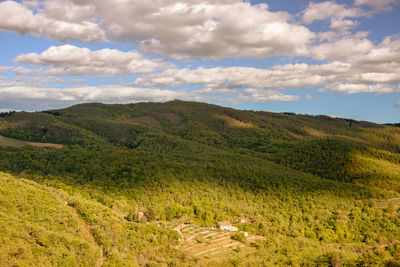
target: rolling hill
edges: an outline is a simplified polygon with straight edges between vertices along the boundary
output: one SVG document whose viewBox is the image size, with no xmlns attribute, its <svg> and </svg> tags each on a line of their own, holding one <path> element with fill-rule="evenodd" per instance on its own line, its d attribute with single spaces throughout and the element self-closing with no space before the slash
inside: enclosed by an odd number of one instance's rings
<svg viewBox="0 0 400 267">
<path fill-rule="evenodd" d="M 332 117 L 236 110 L 203 103 L 173 101 L 164 103 L 143 103 L 123 105 L 108 105 L 97 103 L 81 104 L 64 109 L 30 113 L 16 112 L 0 114 L 0 133 L 4 141 L 0 142 L 0 170 L 37 182 L 35 186 L 64 192 L 69 198 L 67 207 L 60 205 L 84 224 L 88 230 L 79 232 L 78 222 L 73 237 L 85 240 L 90 248 L 68 255 L 72 265 L 84 265 L 76 255 L 88 252 L 88 265 L 97 260 L 96 255 L 101 251 L 104 265 L 163 265 L 245 265 L 342 266 L 337 264 L 365 266 L 381 266 L 398 264 L 400 259 L 400 214 L 398 198 L 400 194 L 400 127 Z M 240 230 L 262 237 L 255 242 L 248 241 L 249 253 L 233 249 L 223 257 L 211 258 L 191 255 L 183 250 L 174 249 L 179 237 L 167 224 L 186 222 L 205 227 L 213 226 L 218 221 L 228 220 L 235 223 L 241 217 L 251 218 L 253 223 L 240 226 Z M 147 222 L 133 222 L 132 218 L 140 211 L 155 215 Z M 62 257 L 48 256 L 40 260 L 61 263 Z M 0 257 L 18 260 L 11 252 Z M 13 176 L 13 183 L 29 183 Z M 48 145 L 36 146 L 25 146 L 26 142 Z M 30 193 L 20 191 L 22 200 Z M 2 232 L 1 239 L 9 238 L 8 233 Z M 34 219 L 30 224 L 40 227 Z M 35 260 L 39 255 L 29 253 Z M 27 236 L 22 242 L 31 242 Z M 37 209 L 45 209 L 47 203 Z M 57 149 L 48 144 L 59 145 Z M 54 247 L 55 252 L 63 249 Z"/>
</svg>

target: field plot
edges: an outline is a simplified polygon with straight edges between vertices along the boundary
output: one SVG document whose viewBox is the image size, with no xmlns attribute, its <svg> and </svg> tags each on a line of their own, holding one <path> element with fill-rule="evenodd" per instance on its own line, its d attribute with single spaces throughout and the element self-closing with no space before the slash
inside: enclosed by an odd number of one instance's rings
<svg viewBox="0 0 400 267">
<path fill-rule="evenodd" d="M 0 146 L 7 147 L 21 147 L 25 145 L 27 144 L 23 141 L 18 140 L 6 137 L 0 135 Z"/>
<path fill-rule="evenodd" d="M 60 144 L 44 143 L 36 142 L 32 142 L 24 141 L 6 137 L 0 135 L 0 146 L 7 147 L 22 147 L 27 145 L 37 147 L 47 147 L 51 148 L 62 149 L 63 147 L 64 146 Z"/>
<path fill-rule="evenodd" d="M 204 257 L 210 259 L 214 259 L 218 257 L 228 256 L 231 253 L 251 253 L 255 251 L 255 248 L 251 247 L 251 243 L 263 237 L 253 235 L 249 235 L 244 242 L 240 242 L 231 238 L 232 232 L 222 231 L 217 229 L 188 224 L 172 224 L 168 226 L 179 233 L 180 238 L 180 242 L 175 248 L 184 251 L 195 257 Z"/>
</svg>

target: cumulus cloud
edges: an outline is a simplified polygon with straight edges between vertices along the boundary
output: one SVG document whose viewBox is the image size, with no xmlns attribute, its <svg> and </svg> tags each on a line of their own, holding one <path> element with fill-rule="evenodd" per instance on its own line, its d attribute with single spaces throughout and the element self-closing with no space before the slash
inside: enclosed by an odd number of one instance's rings
<svg viewBox="0 0 400 267">
<path fill-rule="evenodd" d="M 254 88 L 248 88 L 236 98 L 241 101 L 252 102 L 272 102 L 270 101 L 277 102 L 289 102 L 296 101 L 300 99 L 300 96 L 294 95 L 286 95 L 279 91 L 273 90 L 265 90 Z"/>
<path fill-rule="evenodd" d="M 170 55 L 180 58 L 206 57 L 216 59 L 226 57 L 240 57 L 262 58 L 270 56 L 283 54 L 302 55 L 307 49 L 307 45 L 314 36 L 306 27 L 288 23 L 290 15 L 284 12 L 269 12 L 266 4 L 258 5 L 252 5 L 248 2 L 234 1 L 213 2 L 209 1 L 198 4 L 188 3 L 177 3 L 173 1 L 165 1 L 164 6 L 158 7 L 150 14 L 145 14 L 150 17 L 144 23 L 144 29 L 150 30 L 145 32 L 141 29 L 132 29 L 135 25 L 130 17 L 121 23 L 120 28 L 125 30 L 121 32 L 110 32 L 117 38 L 129 38 L 134 33 L 139 33 L 142 38 L 141 46 L 144 51 L 162 55 Z M 178 21 L 174 21 L 171 17 L 180 19 Z M 149 33 L 153 34 L 157 38 L 152 38 Z M 167 21 L 168 28 L 163 24 Z M 136 14 L 136 9 L 130 9 Z"/>
<path fill-rule="evenodd" d="M 141 54 L 136 51 L 123 52 L 115 49 L 104 49 L 93 51 L 87 48 L 82 48 L 70 45 L 65 45 L 61 46 L 53 46 L 46 50 L 40 54 L 35 53 L 23 54 L 16 57 L 13 62 L 31 64 L 49 67 L 46 72 L 47 74 L 56 75 L 64 74 L 79 75 L 94 73 L 99 74 L 116 74 L 127 73 L 134 74 L 151 72 L 158 69 L 166 68 L 171 65 L 159 60 L 151 60 L 144 58 Z"/>
<path fill-rule="evenodd" d="M 336 41 L 325 43 L 315 46 L 310 50 L 313 55 L 314 59 L 319 60 L 339 60 L 350 56 L 356 54 L 360 54 L 365 53 L 370 51 L 374 46 L 372 42 L 366 39 L 344 38 Z"/>
<path fill-rule="evenodd" d="M 71 39 L 73 39 L 84 42 L 92 42 L 105 40 L 105 31 L 99 27 L 99 25 L 88 20 L 71 21 L 61 20 L 47 16 L 46 13 L 35 12 L 27 8 L 24 4 L 13 1 L 5 1 L 0 4 L 0 30 L 13 31 L 22 34 L 27 34 L 39 36 L 43 36 L 65 42 Z"/>
<path fill-rule="evenodd" d="M 400 91 L 394 86 L 390 84 L 357 84 L 341 83 L 343 84 L 332 85 L 328 86 L 320 91 L 327 90 L 329 90 L 338 93 L 352 94 L 363 93 L 375 93 L 380 94 L 387 93 L 391 93 Z"/>
<path fill-rule="evenodd" d="M 35 53 L 20 55 L 14 61 L 18 63 L 27 63 L 47 67 L 43 73 L 60 74 L 72 74 L 79 75 L 89 73 L 107 73 L 111 74 L 126 73 L 140 73 L 144 74 L 132 82 L 133 86 L 143 88 L 157 88 L 176 87 L 190 85 L 200 85 L 204 88 L 189 96 L 193 99 L 205 99 L 213 94 L 237 94 L 247 101 L 294 101 L 300 99 L 296 96 L 276 93 L 281 89 L 289 89 L 309 87 L 323 87 L 328 90 L 340 93 L 388 93 L 397 91 L 394 85 L 400 82 L 400 39 L 396 37 L 387 37 L 380 44 L 376 45 L 365 39 L 346 38 L 316 46 L 312 49 L 314 58 L 321 60 L 333 60 L 324 64 L 294 64 L 278 65 L 267 69 L 244 67 L 184 68 L 180 69 L 160 61 L 146 59 L 136 51 L 122 52 L 117 50 L 105 49 L 95 51 L 68 45 L 50 48 L 40 54 Z M 24 81 L 26 84 L 39 86 L 42 82 L 49 83 L 56 80 L 43 80 L 43 77 L 32 77 Z M 2 67 L 4 71 L 13 70 L 20 67 Z M 19 85 L 20 80 L 13 84 L 9 82 L 8 87 Z M 341 61 L 332 61 L 339 58 Z"/>
<path fill-rule="evenodd" d="M 352 60 L 357 62 L 361 64 L 370 64 L 393 63 L 400 63 L 400 36 L 388 36 L 377 46 L 372 49 L 363 55 L 353 58 Z"/>
<path fill-rule="evenodd" d="M 0 66 L 0 72 L 2 73 L 11 72 L 13 69 L 13 67 L 7 66 Z"/>
<path fill-rule="evenodd" d="M 314 37 L 314 33 L 303 26 L 290 23 L 291 15 L 285 12 L 270 12 L 266 4 L 253 5 L 240 0 L 196 1 L 189 0 L 180 2 L 174 0 L 156 1 L 147 1 L 137 0 L 113 2 L 109 1 L 85 0 L 64 0 L 48 1 L 26 1 L 19 3 L 12 1 L 6 1 L 0 4 L 0 29 L 14 31 L 23 34 L 40 35 L 65 42 L 71 38 L 82 42 L 101 41 L 108 39 L 116 41 L 130 41 L 140 43 L 143 51 L 170 57 L 181 58 L 193 58 L 204 57 L 216 59 L 227 57 L 243 57 L 262 58 L 270 56 L 283 54 L 300 55 L 304 53 L 310 40 Z"/>
<path fill-rule="evenodd" d="M 314 57 L 320 60 L 332 60 L 340 57 L 341 61 L 334 61 L 324 64 L 291 64 L 274 66 L 268 69 L 263 69 L 244 67 L 234 67 L 198 68 L 168 69 L 160 73 L 152 73 L 137 79 L 133 84 L 148 87 L 167 87 L 180 86 L 188 84 L 195 85 L 203 85 L 208 92 L 222 88 L 226 90 L 234 90 L 242 88 L 269 89 L 284 89 L 325 86 L 331 91 L 346 93 L 361 93 L 365 92 L 376 93 L 388 93 L 397 91 L 393 85 L 400 82 L 400 38 L 389 37 L 375 47 L 369 40 L 344 39 L 336 42 L 329 43 L 313 48 Z"/>
<path fill-rule="evenodd" d="M 328 31 L 315 34 L 300 23 L 293 23 L 294 17 L 285 12 L 271 12 L 266 4 L 253 5 L 247 0 L 187 0 L 178 2 L 174 0 L 151 1 L 133 0 L 119 2 L 87 0 L 37 0 L 31 1 L 4 1 L 0 3 L 0 30 L 7 30 L 30 35 L 43 36 L 65 42 L 72 40 L 83 42 L 109 41 L 122 42 L 126 41 L 139 44 L 142 52 L 165 56 L 169 58 L 188 59 L 204 58 L 217 59 L 229 57 L 244 58 L 264 58 L 277 55 L 304 56 L 324 62 L 320 64 L 290 64 L 274 66 L 268 69 L 244 67 L 216 67 L 178 68 L 164 60 L 147 58 L 137 51 L 124 52 L 114 49 L 91 50 L 87 48 L 70 45 L 53 46 L 40 53 L 28 53 L 17 56 L 14 61 L 17 65 L 0 67 L 0 72 L 15 72 L 14 81 L 2 79 L 0 99 L 28 99 L 58 101 L 101 101 L 108 102 L 162 101 L 175 98 L 203 100 L 222 95 L 238 101 L 265 102 L 272 101 L 296 101 L 301 97 L 294 94 L 285 94 L 280 90 L 310 87 L 322 87 L 333 92 L 349 94 L 362 93 L 389 93 L 399 91 L 400 73 L 400 38 L 387 36 L 379 45 L 367 40 L 368 32 L 349 33 L 357 24 L 356 18 L 369 14 L 358 6 L 369 5 L 375 8 L 390 6 L 394 1 L 356 0 L 355 7 L 330 2 L 310 3 L 300 18 L 305 25 L 320 20 L 326 20 L 331 23 Z M 54 82 L 80 82 L 85 80 L 61 80 L 57 75 L 82 75 L 87 74 L 143 74 L 132 83 L 134 87 L 110 85 L 97 87 L 85 86 L 62 89 L 55 88 Z M 146 88 L 182 87 L 195 84 L 200 90 L 190 92 Z M 311 99 L 312 95 L 306 95 L 306 99 Z M 30 64 L 29 68 L 21 64 Z"/>
<path fill-rule="evenodd" d="M 306 24 L 310 24 L 315 21 L 322 20 L 330 20 L 330 31 L 323 33 L 319 33 L 318 37 L 320 41 L 331 40 L 339 36 L 343 36 L 351 34 L 350 30 L 356 27 L 359 23 L 353 19 L 367 15 L 367 13 L 362 9 L 357 7 L 353 7 L 349 8 L 344 5 L 338 4 L 332 1 L 327 1 L 318 3 L 310 2 L 308 6 L 302 13 L 302 21 Z"/>
<path fill-rule="evenodd" d="M 400 2 L 399 0 L 355 0 L 354 3 L 354 4 L 358 6 L 361 5 L 367 5 L 372 6 L 376 8 L 382 8 L 392 4 L 399 4 Z"/>
<path fill-rule="evenodd" d="M 303 11 L 302 19 L 305 24 L 310 24 L 317 20 L 322 20 L 334 18 L 335 23 L 345 18 L 350 18 L 359 17 L 365 15 L 364 11 L 359 8 L 346 8 L 345 5 L 336 4 L 335 2 L 327 1 L 318 3 L 310 2 L 306 10 Z"/>
<path fill-rule="evenodd" d="M 4 101 L 33 100 L 43 100 L 75 102 L 89 102 L 93 101 L 112 102 L 126 103 L 130 102 L 151 101 L 166 101 L 181 97 L 182 93 L 170 90 L 152 89 L 142 88 L 126 87 L 114 85 L 108 85 L 95 87 L 91 86 L 71 87 L 62 89 L 58 88 L 30 87 L 28 86 L 17 85 L 15 86 L 0 86 L 0 98 Z"/>
<path fill-rule="evenodd" d="M 126 87 L 117 85 L 91 86 L 68 87 L 63 89 L 54 87 L 39 87 L 20 84 L 9 86 L 0 83 L 0 107 L 11 110 L 40 110 L 56 108 L 61 108 L 75 104 L 90 102 L 117 103 L 152 102 L 163 102 L 178 99 L 192 99 L 187 97 L 183 91 L 179 92 L 168 90 L 140 88 Z"/>
<path fill-rule="evenodd" d="M 353 28 L 358 25 L 356 21 L 344 19 L 333 18 L 331 19 L 330 28 L 339 32 L 343 34 L 348 32 L 351 28 Z"/>
<path fill-rule="evenodd" d="M 187 84 L 204 84 L 209 88 L 228 88 L 232 89 L 245 87 L 246 88 L 277 88 L 284 89 L 293 88 L 314 86 L 335 81 L 340 77 L 345 75 L 351 69 L 351 65 L 334 61 L 333 63 L 318 65 L 296 64 L 289 64 L 281 66 L 275 66 L 269 69 L 262 69 L 243 67 L 216 68 L 178 69 L 169 69 L 161 73 L 150 74 L 136 80 L 133 85 L 161 87 L 169 87 Z"/>
</svg>

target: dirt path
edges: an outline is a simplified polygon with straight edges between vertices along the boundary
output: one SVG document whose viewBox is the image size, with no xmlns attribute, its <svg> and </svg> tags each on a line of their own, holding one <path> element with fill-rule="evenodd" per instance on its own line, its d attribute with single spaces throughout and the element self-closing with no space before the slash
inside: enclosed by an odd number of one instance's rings
<svg viewBox="0 0 400 267">
<path fill-rule="evenodd" d="M 69 208 L 73 210 L 73 211 L 77 216 L 79 228 L 83 231 L 86 236 L 89 237 L 92 242 L 98 246 L 99 252 L 99 256 L 96 260 L 95 267 L 102 267 L 106 258 L 104 257 L 103 253 L 103 249 L 101 245 L 99 245 L 91 232 L 89 227 L 86 223 L 76 211 L 73 207 L 67 205 L 69 204 L 67 202 L 66 204 Z"/>
<path fill-rule="evenodd" d="M 176 231 L 180 237 L 179 244 L 175 246 L 175 248 L 185 252 L 194 257 L 200 257 L 210 259 L 211 256 L 220 259 L 232 252 L 238 252 L 238 249 L 244 249 L 245 253 L 252 253 L 253 249 L 252 247 L 232 239 L 231 236 L 231 232 L 221 231 L 214 228 L 185 224 L 176 225 L 176 224 L 169 229 Z M 260 236 L 252 235 L 247 239 L 250 242 L 264 238 Z"/>
<path fill-rule="evenodd" d="M 86 237 L 94 244 L 95 244 L 99 251 L 99 256 L 96 260 L 95 267 L 102 267 L 106 258 L 105 258 L 103 254 L 103 250 L 102 246 L 98 244 L 98 243 L 94 237 L 89 227 L 83 219 L 79 214 L 74 207 L 70 206 L 68 202 L 66 200 L 66 195 L 63 194 L 56 190 L 56 191 L 52 193 L 54 194 L 56 198 L 61 199 L 59 200 L 64 201 L 65 206 L 72 211 L 73 214 L 75 214 L 78 222 L 78 226 Z"/>
<path fill-rule="evenodd" d="M 178 234 L 180 237 L 180 242 L 175 248 L 177 249 L 186 241 L 184 236 L 180 229 L 185 226 L 184 224 L 181 225 L 179 225 L 173 229 L 178 232 Z"/>
<path fill-rule="evenodd" d="M 106 258 L 104 257 L 103 253 L 103 249 L 101 245 L 99 245 L 91 232 L 89 227 L 86 223 L 76 211 L 73 207 L 69 206 L 76 214 L 78 219 L 78 223 L 80 228 L 85 234 L 86 235 L 90 238 L 92 242 L 98 246 L 99 252 L 99 256 L 96 260 L 96 262 L 95 267 L 102 267 Z"/>
</svg>

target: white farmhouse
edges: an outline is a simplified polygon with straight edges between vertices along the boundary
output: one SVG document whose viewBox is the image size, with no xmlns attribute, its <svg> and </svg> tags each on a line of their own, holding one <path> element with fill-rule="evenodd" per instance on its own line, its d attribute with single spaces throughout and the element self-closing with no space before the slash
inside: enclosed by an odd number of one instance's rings
<svg viewBox="0 0 400 267">
<path fill-rule="evenodd" d="M 231 231 L 235 232 L 238 231 L 238 228 L 234 226 L 233 227 L 229 221 L 224 221 L 222 222 L 218 222 L 217 224 L 217 228 L 221 230 L 227 231 Z"/>
</svg>

